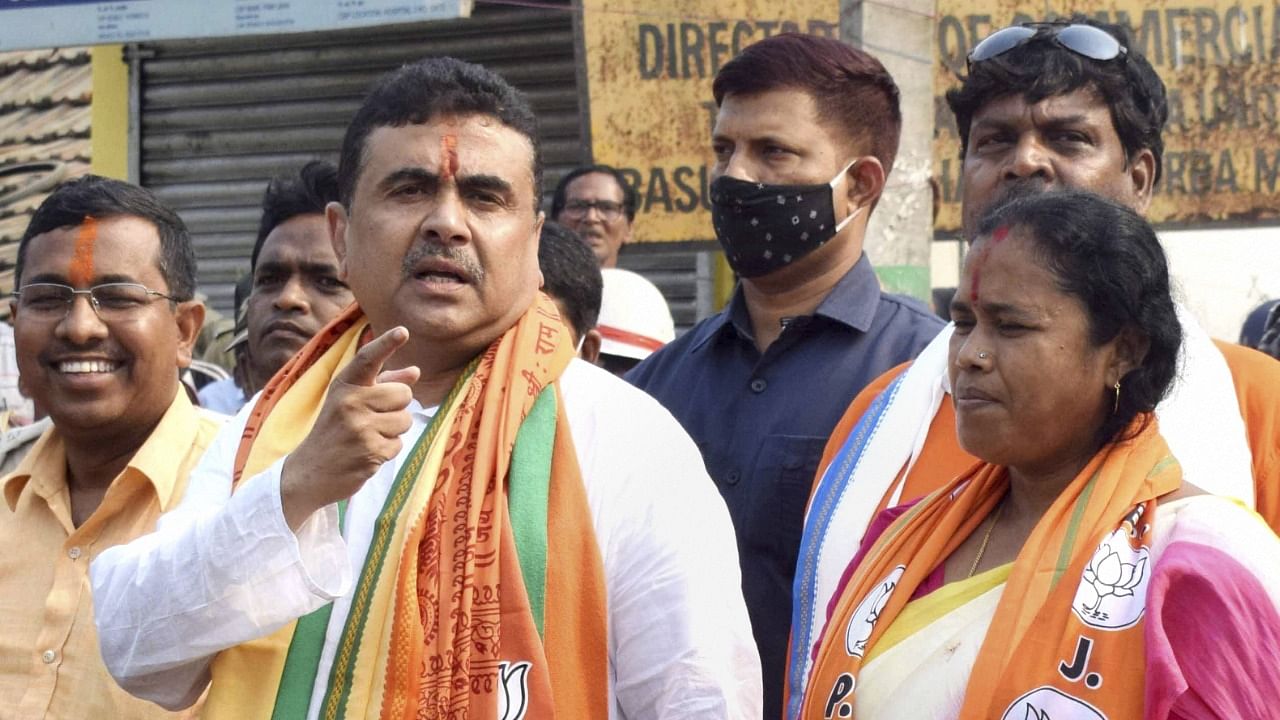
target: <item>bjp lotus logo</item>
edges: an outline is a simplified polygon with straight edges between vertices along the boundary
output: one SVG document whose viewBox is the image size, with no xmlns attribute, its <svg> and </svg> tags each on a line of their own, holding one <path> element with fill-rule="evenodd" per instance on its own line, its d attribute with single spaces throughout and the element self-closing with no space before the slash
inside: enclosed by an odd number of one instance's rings
<svg viewBox="0 0 1280 720">
<path fill-rule="evenodd" d="M 846 650 L 851 657 L 862 657 L 866 649 L 866 645 L 879 618 L 905 570 L 906 565 L 899 565 L 891 573 L 875 586 L 861 602 L 855 610 L 846 631 Z"/>
<path fill-rule="evenodd" d="M 512 663 L 504 661 L 498 664 L 498 703 L 497 716 L 498 720 L 521 720 L 525 718 L 528 707 L 528 694 L 527 675 L 532 666 L 530 662 L 524 662 Z"/>
<path fill-rule="evenodd" d="M 1117 530 L 1100 544 L 1084 570 L 1072 606 L 1073 611 L 1087 625 L 1104 629 L 1123 629 L 1136 623 L 1144 614 L 1146 590 L 1150 574 L 1150 553 L 1146 547 L 1133 548 L 1128 541 L 1129 534 L 1125 528 Z"/>
<path fill-rule="evenodd" d="M 1013 702 L 1001 717 L 1001 720 L 1106 720 L 1105 716 L 1096 708 L 1084 701 L 1069 695 L 1053 687 L 1044 686 L 1027 693 Z"/>
<path fill-rule="evenodd" d="M 1099 560 L 1095 557 L 1084 571 L 1084 577 L 1098 596 L 1090 611 L 1095 610 L 1101 606 L 1102 598 L 1109 596 L 1126 597 L 1134 595 L 1133 590 L 1143 578 L 1147 558 L 1141 558 L 1135 563 L 1124 562 L 1119 553 L 1104 545 L 1107 554 Z"/>
</svg>

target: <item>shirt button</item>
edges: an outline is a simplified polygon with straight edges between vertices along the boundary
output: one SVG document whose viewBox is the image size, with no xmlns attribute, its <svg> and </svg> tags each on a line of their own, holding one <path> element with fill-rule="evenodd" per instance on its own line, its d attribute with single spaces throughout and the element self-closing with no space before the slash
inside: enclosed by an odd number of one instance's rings
<svg viewBox="0 0 1280 720">
<path fill-rule="evenodd" d="M 735 485 L 739 482 L 740 474 L 738 470 L 734 470 L 727 473 L 726 480 L 727 484 L 731 485 Z"/>
<path fill-rule="evenodd" d="M 57 656 L 55 650 L 45 650 L 41 656 L 44 663 L 49 664 L 55 661 Z"/>
<path fill-rule="evenodd" d="M 81 555 L 81 550 L 78 546 L 74 546 L 68 549 L 68 556 L 73 560 L 77 560 Z"/>
<path fill-rule="evenodd" d="M 756 378 L 751 381 L 750 386 L 751 390 L 756 393 L 761 393 L 766 389 L 768 384 L 766 380 L 761 378 Z"/>
</svg>

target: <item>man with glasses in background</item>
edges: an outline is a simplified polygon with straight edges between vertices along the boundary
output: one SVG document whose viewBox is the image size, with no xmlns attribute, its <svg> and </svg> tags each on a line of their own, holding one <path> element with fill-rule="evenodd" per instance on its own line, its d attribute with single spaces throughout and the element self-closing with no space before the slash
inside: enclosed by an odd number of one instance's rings
<svg viewBox="0 0 1280 720">
<path fill-rule="evenodd" d="M 219 428 L 219 417 L 194 408 L 179 383 L 179 370 L 188 365 L 205 310 L 195 299 L 196 261 L 187 230 L 179 217 L 140 187 L 91 175 L 61 186 L 40 205 L 20 241 L 11 306 L 18 363 L 25 389 L 53 421 L 15 471 L 1 480 L 0 541 L 9 551 L 0 555 L 0 706 L 7 717 L 143 719 L 192 716 L 197 709 L 175 714 L 123 692 L 109 675 L 100 656 L 89 593 L 88 564 L 101 550 L 151 532 L 159 515 L 182 499 L 189 472 Z"/>
<path fill-rule="evenodd" d="M 551 218 L 577 233 L 594 253 L 605 273 L 605 284 L 600 333 L 604 338 L 597 364 L 620 376 L 650 354 L 652 349 L 629 349 L 635 344 L 626 341 L 627 331 L 635 329 L 613 327 L 621 319 L 649 318 L 654 321 L 643 325 L 666 325 L 666 333 L 659 340 L 664 343 L 674 339 L 674 327 L 669 305 L 658 287 L 641 275 L 617 268 L 621 246 L 632 241 L 632 228 L 638 207 L 638 195 L 617 169 L 607 165 L 591 165 L 573 169 L 561 179 L 553 193 Z"/>
<path fill-rule="evenodd" d="M 1162 130 L 1169 115 L 1164 85 L 1146 59 L 1131 46 L 1127 29 L 1078 17 L 1062 22 L 1025 24 L 999 30 L 974 48 L 963 84 L 947 94 L 961 138 L 964 231 L 969 237 L 989 209 L 1018 196 L 1067 188 L 1088 190 L 1145 214 L 1162 171 Z M 788 668 L 790 712 L 795 713 L 811 664 L 811 649 L 826 619 L 827 603 L 865 535 L 872 536 L 895 514 L 876 511 L 909 503 L 936 489 L 977 461 L 959 447 L 945 361 L 953 326 L 948 326 L 913 362 L 889 370 L 859 394 L 836 427 L 826 447 L 806 518 L 793 600 L 796 606 Z M 1238 497 L 1257 510 L 1276 529 L 1280 523 L 1280 364 L 1251 349 L 1211 340 L 1184 308 L 1178 308 L 1185 342 L 1174 388 L 1156 410 L 1161 429 L 1188 482 L 1210 493 Z M 1037 332 L 1010 322 L 1007 332 Z M 1114 392 L 1125 393 L 1123 377 Z"/>
<path fill-rule="evenodd" d="M 632 240 L 632 227 L 638 207 L 638 196 L 619 171 L 609 165 L 591 165 L 574 169 L 562 178 L 554 191 L 550 215 L 552 219 L 578 233 L 593 251 L 602 268 L 616 268 L 621 247 Z"/>
</svg>

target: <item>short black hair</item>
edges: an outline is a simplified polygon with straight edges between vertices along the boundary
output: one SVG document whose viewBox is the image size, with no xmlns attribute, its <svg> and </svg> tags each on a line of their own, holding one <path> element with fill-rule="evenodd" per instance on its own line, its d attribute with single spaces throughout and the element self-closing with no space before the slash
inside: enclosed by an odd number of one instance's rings
<svg viewBox="0 0 1280 720">
<path fill-rule="evenodd" d="M 638 209 L 639 201 L 638 193 L 626 180 L 625 176 L 615 167 L 602 164 L 594 164 L 573 169 L 561 178 L 556 187 L 553 194 L 550 215 L 553 219 L 558 218 L 567 201 L 567 187 L 574 180 L 585 175 L 596 173 L 609 175 L 614 179 L 622 192 L 624 209 L 628 222 L 633 222 Z"/>
<path fill-rule="evenodd" d="M 339 201 L 336 165 L 329 161 L 316 160 L 307 163 L 295 174 L 275 177 L 269 182 L 262 200 L 263 213 L 260 222 L 257 236 L 251 255 L 251 270 L 256 268 L 258 258 L 266 238 L 275 227 L 297 216 L 312 214 L 324 214 L 327 203 Z"/>
<path fill-rule="evenodd" d="M 560 301 L 567 315 L 565 319 L 580 338 L 596 327 L 602 302 L 603 282 L 598 261 L 592 251 L 576 232 L 553 221 L 546 221 L 541 231 L 538 258 L 544 281 L 543 290 L 554 299 Z"/>
<path fill-rule="evenodd" d="M 988 237 L 1000 227 L 1024 229 L 1046 268 L 1054 275 L 1060 290 L 1079 299 L 1087 310 L 1091 339 L 1096 347 L 1112 340 L 1127 328 L 1146 337 L 1150 345 L 1140 365 L 1122 377 L 1118 410 L 1107 418 L 1097 435 L 1100 443 L 1111 442 L 1140 413 L 1152 412 L 1168 392 L 1174 380 L 1183 335 L 1171 291 L 1167 259 L 1152 227 L 1134 210 L 1081 190 L 1064 190 L 1023 195 L 991 210 L 980 223 L 979 237 Z"/>
<path fill-rule="evenodd" d="M 862 147 L 879 160 L 887 176 L 894 165 L 902 126 L 899 89 L 891 75 L 877 58 L 840 40 L 788 31 L 752 44 L 722 67 L 713 81 L 713 96 L 718 108 L 727 95 L 737 94 L 747 96 L 780 89 L 802 90 L 812 98 L 820 118 L 826 123 L 842 130 L 848 141 Z"/>
<path fill-rule="evenodd" d="M 1044 33 L 1000 55 L 972 65 L 961 86 L 948 91 L 945 97 L 955 117 L 960 139 L 961 158 L 965 158 L 972 118 L 982 107 L 999 98 L 1020 94 L 1030 103 L 1085 88 L 1093 88 L 1108 106 L 1114 127 L 1129 160 L 1144 148 L 1151 150 L 1155 160 L 1154 183 L 1159 181 L 1162 171 L 1163 146 L 1162 132 L 1169 115 L 1165 86 L 1148 61 L 1134 48 L 1130 31 L 1125 26 L 1100 22 L 1077 13 L 1067 22 L 1094 26 L 1114 36 L 1127 50 L 1123 57 L 1106 61 L 1092 60 L 1058 45 Z"/>
<path fill-rule="evenodd" d="M 167 292 L 175 301 L 186 301 L 194 297 L 196 287 L 197 261 L 188 230 L 181 218 L 148 190 L 126 182 L 91 174 L 87 174 L 60 186 L 42 202 L 33 215 L 19 243 L 15 271 L 15 286 L 19 286 L 30 242 L 34 237 L 62 228 L 80 226 L 88 217 L 100 220 L 121 216 L 135 217 L 148 221 L 156 228 L 160 243 L 158 265 L 168 287 Z"/>
<path fill-rule="evenodd" d="M 341 201 L 349 209 L 357 180 L 363 166 L 365 146 L 368 137 L 377 127 L 402 127 L 412 124 L 424 124 L 438 117 L 477 114 L 492 116 L 527 138 L 532 146 L 534 211 L 540 207 L 542 168 L 536 118 L 525 96 L 494 72 L 481 66 L 449 57 L 426 58 L 403 66 L 376 80 L 347 128 L 343 141 L 338 166 L 338 184 Z"/>
</svg>

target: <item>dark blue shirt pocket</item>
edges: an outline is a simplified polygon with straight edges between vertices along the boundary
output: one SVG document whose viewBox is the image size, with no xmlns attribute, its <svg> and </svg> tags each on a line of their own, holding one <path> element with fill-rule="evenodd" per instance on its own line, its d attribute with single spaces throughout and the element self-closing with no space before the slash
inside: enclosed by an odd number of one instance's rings
<svg viewBox="0 0 1280 720">
<path fill-rule="evenodd" d="M 754 473 L 756 480 L 748 543 L 753 551 L 765 553 L 769 573 L 776 582 L 789 583 L 793 574 L 803 527 L 804 514 L 815 474 L 827 439 L 823 437 L 778 435 L 764 437 Z"/>
</svg>

